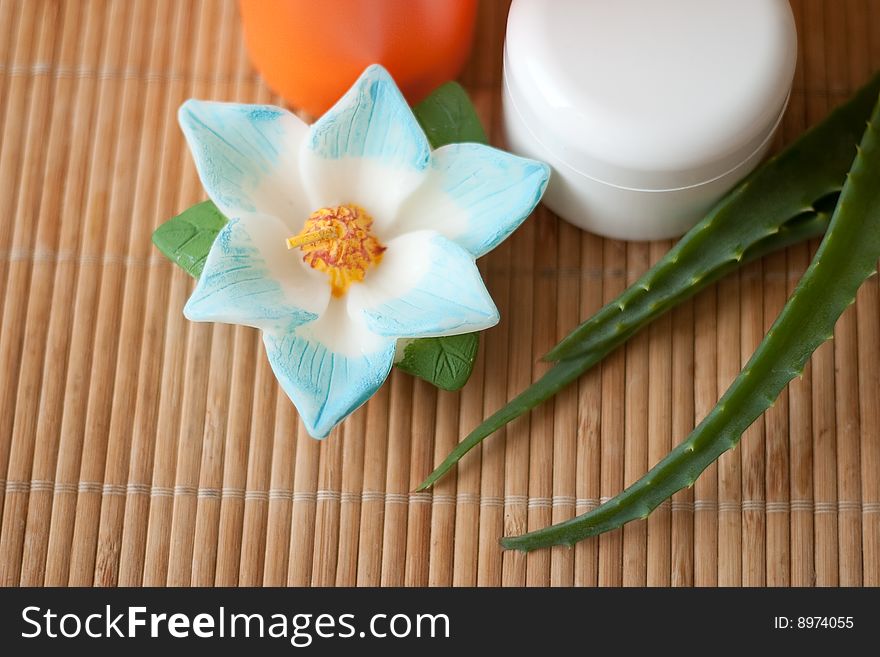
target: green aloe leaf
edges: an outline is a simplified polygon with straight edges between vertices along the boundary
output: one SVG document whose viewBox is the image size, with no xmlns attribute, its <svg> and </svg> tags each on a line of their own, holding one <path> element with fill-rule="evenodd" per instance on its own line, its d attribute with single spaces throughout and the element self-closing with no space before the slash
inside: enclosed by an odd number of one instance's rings
<svg viewBox="0 0 880 657">
<path fill-rule="evenodd" d="M 650 270 L 624 292 L 575 329 L 548 354 L 547 359 L 556 361 L 547 373 L 471 431 L 419 486 L 419 491 L 433 485 L 467 453 L 495 431 L 558 393 L 656 318 L 746 262 L 803 240 L 822 234 L 835 207 L 858 144 L 880 90 L 880 74 L 876 75 L 850 99 L 732 190 Z"/>
<path fill-rule="evenodd" d="M 713 409 L 692 433 L 644 476 L 615 497 L 590 512 L 556 525 L 519 536 L 502 538 L 502 547 L 527 551 L 551 545 L 571 545 L 587 537 L 615 529 L 628 522 L 645 516 L 676 492 L 693 484 L 700 473 L 724 453 L 738 444 L 744 431 L 771 406 L 788 383 L 802 372 L 813 352 L 822 344 L 833 337 L 834 326 L 841 315 L 855 300 L 858 289 L 866 279 L 875 273 L 880 252 L 880 103 L 877 103 L 848 176 L 825 236 L 813 260 L 777 319 L 743 369 Z"/>
<path fill-rule="evenodd" d="M 159 226 L 153 234 L 153 242 L 163 254 L 196 279 L 200 276 L 211 245 L 219 232 L 228 220 L 211 201 L 204 201 L 191 207 Z M 464 335 L 416 339 L 405 348 L 403 359 L 396 365 L 403 370 L 427 381 L 444 390 L 458 390 L 466 383 L 472 372 L 479 341 L 476 332 Z M 466 92 L 458 83 L 450 82 L 441 86 L 412 110 L 434 149 L 452 143 L 469 142 L 488 143 L 487 138 L 474 108 Z"/>
</svg>

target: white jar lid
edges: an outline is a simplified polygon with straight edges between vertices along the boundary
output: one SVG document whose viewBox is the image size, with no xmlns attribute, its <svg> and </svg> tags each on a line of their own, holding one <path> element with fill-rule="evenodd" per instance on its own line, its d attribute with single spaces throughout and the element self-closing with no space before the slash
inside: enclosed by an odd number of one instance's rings
<svg viewBox="0 0 880 657">
<path fill-rule="evenodd" d="M 505 79 L 514 107 L 539 143 L 579 172 L 607 184 L 633 189 L 668 190 L 701 184 L 717 178 L 737 167 L 771 138 L 787 103 L 796 64 L 796 28 L 788 0 L 514 0 L 509 14 L 505 52 Z"/>
</svg>

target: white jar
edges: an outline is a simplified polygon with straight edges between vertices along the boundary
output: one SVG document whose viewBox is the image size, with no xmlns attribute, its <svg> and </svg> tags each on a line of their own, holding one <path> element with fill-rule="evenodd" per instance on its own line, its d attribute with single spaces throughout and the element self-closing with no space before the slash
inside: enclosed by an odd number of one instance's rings
<svg viewBox="0 0 880 657">
<path fill-rule="evenodd" d="M 556 214 L 584 229 L 613 238 L 639 240 L 670 238 L 686 232 L 720 197 L 756 167 L 769 148 L 788 101 L 796 63 L 797 40 L 794 20 L 788 0 L 514 0 L 510 9 L 505 47 L 503 107 L 509 150 L 547 162 L 554 169 L 544 201 Z"/>
</svg>

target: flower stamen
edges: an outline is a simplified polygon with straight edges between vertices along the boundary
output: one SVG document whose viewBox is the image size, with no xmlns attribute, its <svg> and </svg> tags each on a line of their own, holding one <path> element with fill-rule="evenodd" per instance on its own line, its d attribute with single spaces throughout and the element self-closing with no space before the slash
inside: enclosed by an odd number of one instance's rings
<svg viewBox="0 0 880 657">
<path fill-rule="evenodd" d="M 296 236 L 287 238 L 286 243 L 289 250 L 325 240 L 333 239 L 339 237 L 338 231 L 335 228 L 332 227 L 309 232 L 303 232 Z"/>
<path fill-rule="evenodd" d="M 313 268 L 329 275 L 332 295 L 340 298 L 352 284 L 363 281 L 368 269 L 380 262 L 385 248 L 371 232 L 373 219 L 359 206 L 348 204 L 339 206 L 321 208 L 310 215 L 300 233 L 285 240 L 289 249 L 299 248 L 303 253 L 303 261 Z"/>
</svg>

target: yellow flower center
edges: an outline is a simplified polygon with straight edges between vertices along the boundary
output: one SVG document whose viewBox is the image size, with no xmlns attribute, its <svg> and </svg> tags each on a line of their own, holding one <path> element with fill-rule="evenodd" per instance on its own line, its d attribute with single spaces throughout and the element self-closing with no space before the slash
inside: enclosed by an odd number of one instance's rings
<svg viewBox="0 0 880 657">
<path fill-rule="evenodd" d="M 329 275 L 332 294 L 336 297 L 342 296 L 354 282 L 362 282 L 368 269 L 380 262 L 385 248 L 370 231 L 374 220 L 360 206 L 350 204 L 322 208 L 310 214 L 300 234 L 287 239 L 288 249 L 299 248 L 303 253 L 303 260 L 314 269 L 325 272 Z"/>
</svg>

